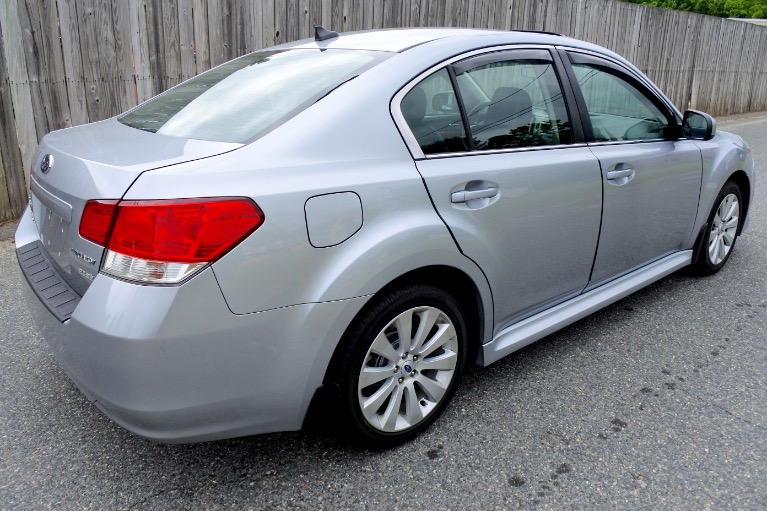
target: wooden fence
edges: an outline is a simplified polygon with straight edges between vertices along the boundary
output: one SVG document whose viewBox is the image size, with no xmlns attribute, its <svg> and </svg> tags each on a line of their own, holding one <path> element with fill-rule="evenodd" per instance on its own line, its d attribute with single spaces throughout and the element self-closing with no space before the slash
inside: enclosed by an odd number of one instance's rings
<svg viewBox="0 0 767 511">
<path fill-rule="evenodd" d="M 113 116 L 202 71 L 250 51 L 311 35 L 314 23 L 339 31 L 394 27 L 443 26 L 553 31 L 597 43 L 619 52 L 648 74 L 682 110 L 690 106 L 718 115 L 767 110 L 767 28 L 729 20 L 608 0 L 0 0 L 0 221 L 18 216 L 26 205 L 28 172 L 35 146 L 46 132 Z"/>
</svg>

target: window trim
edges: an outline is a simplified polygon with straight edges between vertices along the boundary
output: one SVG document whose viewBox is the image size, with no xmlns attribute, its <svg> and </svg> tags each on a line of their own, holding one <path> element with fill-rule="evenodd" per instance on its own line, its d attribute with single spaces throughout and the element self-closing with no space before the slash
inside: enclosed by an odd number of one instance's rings
<svg viewBox="0 0 767 511">
<path fill-rule="evenodd" d="M 478 67 L 510 60 L 545 60 L 553 62 L 553 57 L 550 51 L 542 49 L 520 48 L 516 49 L 489 52 L 486 54 L 470 57 L 452 64 L 451 67 L 455 70 L 455 74 L 458 75 L 468 72 Z M 512 59 L 507 57 L 512 53 L 514 54 Z"/>
<path fill-rule="evenodd" d="M 468 147 L 467 151 L 471 152 L 475 151 L 473 138 L 471 135 L 471 129 L 463 97 L 459 91 L 456 72 L 454 65 L 448 65 L 446 68 L 451 85 L 453 89 L 453 93 L 459 108 L 459 113 L 464 129 L 464 134 Z"/>
<path fill-rule="evenodd" d="M 547 145 L 527 147 L 505 148 L 498 149 L 478 150 L 458 152 L 452 152 L 429 154 L 419 160 L 432 160 L 445 158 L 464 157 L 472 157 L 488 155 L 493 155 L 511 153 L 552 150 L 556 150 L 587 147 L 590 145 L 582 141 L 577 143 L 565 144 Z"/>
<path fill-rule="evenodd" d="M 570 91 L 569 83 L 564 82 L 566 69 L 561 65 L 561 59 L 557 58 L 557 48 L 553 45 L 527 44 L 514 44 L 475 49 L 455 56 L 435 64 L 416 76 L 407 83 L 395 94 L 390 102 L 390 113 L 411 155 L 414 160 L 424 160 L 460 156 L 472 156 L 536 150 L 558 149 L 584 146 L 583 132 L 580 125 L 582 121 L 575 104 L 571 105 L 569 100 L 574 100 Z M 471 149 L 462 152 L 430 154 L 425 155 L 408 125 L 401 111 L 401 101 L 407 94 L 425 78 L 443 68 L 450 68 L 455 64 L 482 55 L 496 53 L 498 57 L 515 50 L 544 50 L 549 54 L 562 91 L 573 135 L 573 143 L 565 144 L 519 148 L 509 148 L 479 151 L 472 148 L 474 144 L 470 143 Z M 465 112 L 461 111 L 461 115 L 466 125 Z M 456 97 L 460 96 L 456 90 Z M 454 89 L 456 84 L 452 81 Z"/>
</svg>

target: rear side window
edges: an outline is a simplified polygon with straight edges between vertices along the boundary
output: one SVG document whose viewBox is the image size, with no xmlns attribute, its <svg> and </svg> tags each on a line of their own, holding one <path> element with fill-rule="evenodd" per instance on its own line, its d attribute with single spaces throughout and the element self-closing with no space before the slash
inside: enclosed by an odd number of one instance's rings
<svg viewBox="0 0 767 511">
<path fill-rule="evenodd" d="M 267 132 L 312 104 L 334 88 L 388 57 L 389 53 L 364 51 L 299 49 L 292 50 L 255 52 L 224 64 L 193 78 L 142 104 L 120 117 L 119 121 L 131 127 L 170 136 L 222 142 L 245 143 Z"/>
<path fill-rule="evenodd" d="M 566 144 L 571 142 L 571 130 L 562 93 L 556 73 L 550 60 L 523 58 L 514 58 L 510 55 L 508 59 L 477 66 L 457 74 L 458 87 L 466 108 L 474 149 L 486 150 Z"/>
<path fill-rule="evenodd" d="M 540 49 L 516 49 L 511 51 L 491 52 L 457 62 L 426 77 L 405 95 L 400 104 L 402 114 L 425 155 L 433 154 L 552 146 L 572 143 L 573 135 L 561 86 L 550 53 Z"/>
<path fill-rule="evenodd" d="M 424 154 L 431 154 L 466 151 L 468 147 L 464 126 L 454 90 L 447 70 L 443 68 L 427 77 L 412 89 L 403 99 L 401 103 L 401 111 L 412 132 Z"/>
</svg>

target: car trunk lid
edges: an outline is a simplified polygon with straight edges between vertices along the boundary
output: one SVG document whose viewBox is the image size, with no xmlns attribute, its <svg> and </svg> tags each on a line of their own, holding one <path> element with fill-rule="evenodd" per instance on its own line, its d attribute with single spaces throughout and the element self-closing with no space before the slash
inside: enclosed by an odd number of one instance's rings
<svg viewBox="0 0 767 511">
<path fill-rule="evenodd" d="M 204 141 L 155 134 L 126 126 L 114 119 L 50 133 L 42 141 L 33 160 L 30 181 L 32 210 L 42 245 L 58 271 L 76 293 L 82 295 L 98 272 L 103 251 L 102 247 L 80 237 L 79 225 L 86 202 L 93 199 L 120 199 L 135 180 L 143 172 L 175 164 L 212 156 L 238 148 L 242 144 Z"/>
</svg>

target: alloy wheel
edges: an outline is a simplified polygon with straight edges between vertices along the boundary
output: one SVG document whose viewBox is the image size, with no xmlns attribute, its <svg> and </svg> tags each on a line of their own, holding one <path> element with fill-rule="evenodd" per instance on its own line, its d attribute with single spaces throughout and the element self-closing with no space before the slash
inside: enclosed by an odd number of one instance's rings
<svg viewBox="0 0 767 511">
<path fill-rule="evenodd" d="M 365 356 L 358 378 L 358 397 L 360 409 L 366 422 L 375 429 L 388 433 L 399 432 L 416 426 L 429 416 L 444 398 L 456 373 L 459 346 L 456 329 L 449 317 L 440 309 L 429 306 L 421 306 L 404 311 L 388 323 L 376 336 Z"/>
<path fill-rule="evenodd" d="M 733 192 L 724 197 L 718 207 L 712 220 L 708 246 L 708 256 L 712 265 L 719 265 L 726 258 L 733 246 L 737 233 L 740 211 L 740 205 L 737 197 Z"/>
</svg>

